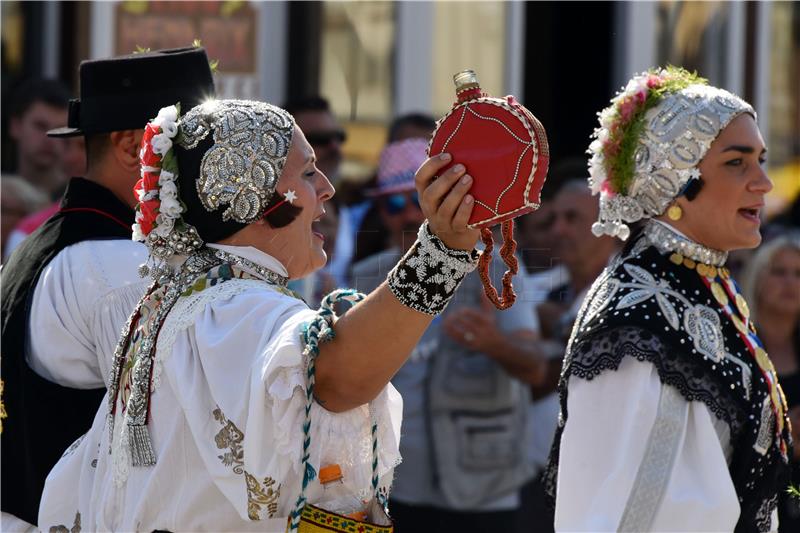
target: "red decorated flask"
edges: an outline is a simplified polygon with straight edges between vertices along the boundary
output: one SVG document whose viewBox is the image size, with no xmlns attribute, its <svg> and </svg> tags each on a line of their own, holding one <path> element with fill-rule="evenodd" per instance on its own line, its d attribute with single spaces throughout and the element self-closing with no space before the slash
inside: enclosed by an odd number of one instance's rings
<svg viewBox="0 0 800 533">
<path fill-rule="evenodd" d="M 430 157 L 445 152 L 452 154 L 453 162 L 463 164 L 474 181 L 469 193 L 476 199 L 468 227 L 481 229 L 486 249 L 481 257 L 479 268 L 488 298 L 500 309 L 511 307 L 515 299 L 511 279 L 519 270 L 514 254 L 516 244 L 513 238 L 513 218 L 537 209 L 540 204 L 540 193 L 545 181 L 549 163 L 549 146 L 544 128 L 535 116 L 513 97 L 495 98 L 483 92 L 473 70 L 465 70 L 454 75 L 457 99 L 449 113 L 438 121 L 428 151 Z M 488 271 L 493 243 L 490 227 L 502 222 L 503 244 L 500 254 L 509 268 L 503 277 L 502 297 L 498 296 L 488 275 Z"/>
</svg>

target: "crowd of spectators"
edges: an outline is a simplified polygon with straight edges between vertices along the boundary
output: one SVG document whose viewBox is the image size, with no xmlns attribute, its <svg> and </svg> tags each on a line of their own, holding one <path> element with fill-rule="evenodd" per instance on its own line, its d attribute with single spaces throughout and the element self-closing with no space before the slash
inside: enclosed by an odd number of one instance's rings
<svg viewBox="0 0 800 533">
<path fill-rule="evenodd" d="M 552 511 L 546 503 L 540 477 L 548 457 L 558 415 L 557 384 L 563 355 L 572 325 L 588 288 L 620 248 L 612 237 L 595 238 L 590 229 L 598 214 L 598 204 L 586 185 L 586 162 L 579 158 L 555 163 L 543 191 L 542 208 L 516 220 L 518 254 L 524 267 L 513 282 L 519 297 L 512 309 L 499 312 L 486 303 L 477 274 L 471 275 L 447 311 L 433 323 L 393 382 L 404 397 L 402 454 L 405 462 L 397 468 L 392 507 L 398 531 L 552 531 Z M 344 180 L 340 172 L 347 135 L 324 98 L 314 97 L 285 103 L 315 150 L 317 165 L 339 190 L 319 225 L 329 258 L 327 267 L 292 285 L 312 307 L 331 289 L 348 285 L 368 293 L 384 280 L 389 269 L 414 241 L 423 217 L 412 179 L 435 127 L 434 118 L 420 113 L 397 117 L 388 127 L 388 138 L 373 179 L 356 185 Z M 2 175 L 2 256 L 6 259 L 17 244 L 55 212 L 67 178 L 84 174 L 86 162 L 82 137 L 67 140 L 47 138 L 46 131 L 66 124 L 69 91 L 57 81 L 37 80 L 19 85 L 9 110 L 9 134 L 15 143 L 15 173 Z M 764 243 L 756 250 L 731 257 L 752 310 L 755 323 L 780 376 L 789 403 L 796 443 L 800 440 L 800 244 L 799 198 L 785 211 L 764 225 Z M 800 504 L 786 497 L 781 505 L 780 530 L 800 528 Z M 800 472 L 800 446 L 795 448 L 795 474 Z M 495 261 L 495 284 L 502 274 L 500 261 Z"/>
</svg>

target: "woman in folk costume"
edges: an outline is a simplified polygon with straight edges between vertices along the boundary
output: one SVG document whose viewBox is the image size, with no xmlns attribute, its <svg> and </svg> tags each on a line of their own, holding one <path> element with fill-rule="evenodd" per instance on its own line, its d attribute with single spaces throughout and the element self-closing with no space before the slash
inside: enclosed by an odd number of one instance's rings
<svg viewBox="0 0 800 533">
<path fill-rule="evenodd" d="M 399 463 L 398 445 L 402 402 L 389 382 L 434 316 L 442 311 L 465 275 L 476 266 L 478 232 L 465 229 L 473 204 L 463 166 L 456 165 L 433 180 L 450 156 L 428 159 L 416 173 L 422 208 L 427 217 L 418 241 L 377 289 L 336 322 L 329 307 L 317 314 L 286 288 L 287 280 L 301 277 L 324 265 L 323 241 L 315 226 L 335 190 L 315 165 L 314 152 L 289 113 L 266 103 L 243 101 L 210 101 L 180 116 L 176 107 L 164 108 L 146 128 L 141 151 L 142 177 L 135 190 L 139 200 L 134 235 L 148 244 L 152 259 L 142 267 L 156 280 L 136 308 L 117 348 L 106 399 L 87 435 L 71 447 L 49 475 L 39 514 L 39 526 L 120 531 L 284 531 L 288 516 L 296 527 L 305 504 L 331 505 L 342 514 L 342 501 L 332 505 L 332 494 L 350 496 L 349 502 L 385 502 L 394 467 Z M 320 471 L 334 472 L 335 491 L 320 482 Z M 352 302 L 362 296 L 346 290 L 339 296 Z"/>
<path fill-rule="evenodd" d="M 555 529 L 565 531 L 771 531 L 777 528 L 775 508 L 778 492 L 786 490 L 787 460 L 791 443 L 786 404 L 773 367 L 749 317 L 748 306 L 724 264 L 729 250 L 755 247 L 761 242 L 759 212 L 772 185 L 763 168 L 766 149 L 751 106 L 731 93 L 708 85 L 702 78 L 672 67 L 636 75 L 603 112 L 590 149 L 590 186 L 600 197 L 600 220 L 592 227 L 595 235 L 610 234 L 629 241 L 620 255 L 593 284 L 576 321 L 564 361 L 560 386 L 561 414 L 548 474 L 549 491 L 556 501 Z M 641 231 L 631 236 L 627 224 L 645 220 Z"/>
</svg>

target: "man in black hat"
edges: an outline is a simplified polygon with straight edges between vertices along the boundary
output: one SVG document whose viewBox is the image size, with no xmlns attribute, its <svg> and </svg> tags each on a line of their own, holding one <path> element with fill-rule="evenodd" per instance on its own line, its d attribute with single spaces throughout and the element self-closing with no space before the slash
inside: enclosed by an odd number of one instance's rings
<svg viewBox="0 0 800 533">
<path fill-rule="evenodd" d="M 82 63 L 80 67 L 81 99 L 70 101 L 68 126 L 47 133 L 53 137 L 86 136 L 87 174 L 70 180 L 59 211 L 14 251 L 2 272 L 2 374 L 5 387 L 3 399 L 9 417 L 4 421 L 2 439 L 2 507 L 5 531 L 15 517 L 35 525 L 44 479 L 66 448 L 89 428 L 104 392 L 110 353 L 125 319 L 146 287 L 136 274 L 139 259 L 147 256 L 142 245 L 130 243 L 136 201 L 131 190 L 140 176 L 138 153 L 143 127 L 162 107 L 179 103 L 185 111 L 214 95 L 213 79 L 205 51 L 201 47 L 157 51 Z"/>
</svg>

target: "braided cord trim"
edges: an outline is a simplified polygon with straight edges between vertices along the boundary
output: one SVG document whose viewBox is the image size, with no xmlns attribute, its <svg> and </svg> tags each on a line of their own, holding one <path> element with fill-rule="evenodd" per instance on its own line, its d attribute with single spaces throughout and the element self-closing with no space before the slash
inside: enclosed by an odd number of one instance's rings
<svg viewBox="0 0 800 533">
<path fill-rule="evenodd" d="M 489 273 L 489 267 L 492 260 L 493 238 L 491 230 L 487 228 L 481 229 L 481 238 L 485 245 L 485 249 L 479 260 L 479 274 L 487 296 L 497 309 L 503 310 L 511 307 L 517 298 L 513 288 L 512 279 L 518 272 L 518 261 L 515 254 L 517 244 L 513 236 L 513 220 L 507 220 L 502 223 L 503 244 L 500 250 L 500 255 L 509 269 L 502 276 L 502 297 L 499 296 L 497 291 L 493 285 Z"/>
<path fill-rule="evenodd" d="M 437 315 L 443 311 L 466 275 L 473 271 L 477 265 L 479 254 L 476 250 L 469 251 L 450 249 L 436 236 L 429 231 L 427 220 L 419 229 L 417 241 L 388 275 L 387 279 L 390 290 L 402 304 L 415 310 L 430 315 Z"/>
<path fill-rule="evenodd" d="M 311 411 L 314 400 L 315 370 L 316 359 L 319 354 L 319 344 L 335 337 L 333 326 L 336 317 L 334 306 L 340 302 L 347 302 L 354 305 L 365 298 L 364 294 L 352 289 L 337 289 L 324 298 L 315 318 L 303 325 L 301 339 L 305 346 L 303 354 L 308 362 L 305 415 L 303 426 L 304 433 L 302 463 L 303 478 L 301 486 L 301 491 L 296 502 L 294 510 L 290 513 L 289 531 L 296 531 L 299 526 L 303 509 L 308 501 L 305 495 L 308 486 L 316 477 L 316 471 L 310 463 L 311 425 Z M 370 415 L 373 459 L 372 464 L 372 489 L 380 504 L 386 509 L 389 505 L 386 496 L 378 490 L 379 477 L 378 472 L 378 441 L 377 434 L 378 426 L 371 402 L 369 406 Z"/>
</svg>

